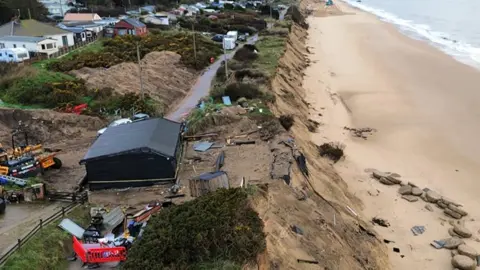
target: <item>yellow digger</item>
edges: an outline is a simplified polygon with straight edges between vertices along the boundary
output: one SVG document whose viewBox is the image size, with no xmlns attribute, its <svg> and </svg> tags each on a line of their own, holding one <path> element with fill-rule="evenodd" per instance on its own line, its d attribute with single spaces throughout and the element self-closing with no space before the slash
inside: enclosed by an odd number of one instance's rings
<svg viewBox="0 0 480 270">
<path fill-rule="evenodd" d="M 17 128 L 12 134 L 12 149 L 4 149 L 0 143 L 0 175 L 4 175 L 22 178 L 34 177 L 39 173 L 43 173 L 46 169 L 51 168 L 59 169 L 62 165 L 61 160 L 56 157 L 56 152 L 45 150 L 41 144 L 29 145 L 28 136 L 27 132 L 21 128 Z M 23 134 L 23 143 L 16 145 L 16 143 Z"/>
</svg>

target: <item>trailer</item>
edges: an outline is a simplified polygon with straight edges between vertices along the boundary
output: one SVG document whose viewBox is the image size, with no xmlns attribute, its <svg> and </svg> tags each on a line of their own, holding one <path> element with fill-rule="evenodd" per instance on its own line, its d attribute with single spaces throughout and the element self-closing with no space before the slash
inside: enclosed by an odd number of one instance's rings
<svg viewBox="0 0 480 270">
<path fill-rule="evenodd" d="M 0 62 L 13 62 L 18 63 L 30 59 L 29 53 L 27 49 L 23 48 L 3 48 L 5 49 L 0 49 Z"/>
</svg>

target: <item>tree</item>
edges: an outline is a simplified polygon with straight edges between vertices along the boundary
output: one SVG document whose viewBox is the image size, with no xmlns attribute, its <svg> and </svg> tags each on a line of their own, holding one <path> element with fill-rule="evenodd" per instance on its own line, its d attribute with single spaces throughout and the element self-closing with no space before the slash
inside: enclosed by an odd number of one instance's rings
<svg viewBox="0 0 480 270">
<path fill-rule="evenodd" d="M 0 24 L 3 24 L 9 22 L 14 15 L 11 9 L 8 7 L 6 2 L 4 1 L 6 0 L 0 0 Z"/>
<path fill-rule="evenodd" d="M 37 20 L 44 21 L 48 20 L 47 16 L 49 13 L 45 6 L 37 0 L 3 0 L 8 8 L 10 9 L 12 13 L 18 16 L 20 14 L 20 19 L 29 19 L 29 18 Z"/>
</svg>

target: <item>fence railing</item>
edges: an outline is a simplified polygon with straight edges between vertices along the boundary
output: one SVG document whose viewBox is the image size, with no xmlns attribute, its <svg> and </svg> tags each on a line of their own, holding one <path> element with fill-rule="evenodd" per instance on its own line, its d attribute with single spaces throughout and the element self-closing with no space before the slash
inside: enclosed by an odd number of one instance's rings
<svg viewBox="0 0 480 270">
<path fill-rule="evenodd" d="M 45 226 L 49 225 L 51 223 L 61 217 L 63 217 L 77 206 L 84 203 L 84 202 L 88 201 L 88 196 L 85 191 L 77 196 L 74 196 L 75 200 L 71 203 L 63 207 L 58 211 L 49 217 L 45 219 L 40 219 L 37 225 L 31 229 L 28 233 L 21 238 L 17 239 L 17 243 L 11 247 L 5 252 L 1 255 L 0 260 L 0 265 L 3 265 L 8 259 L 11 256 L 22 246 L 28 242 L 33 236 Z"/>
<path fill-rule="evenodd" d="M 63 56 L 69 53 L 86 46 L 96 41 L 101 36 L 98 36 L 94 37 L 88 38 L 84 41 L 76 42 L 73 46 L 58 48 L 60 49 L 56 52 L 48 56 L 43 54 L 39 54 L 30 58 L 30 59 L 23 61 L 24 64 L 30 64 L 47 59 L 52 58 L 58 58 Z"/>
</svg>

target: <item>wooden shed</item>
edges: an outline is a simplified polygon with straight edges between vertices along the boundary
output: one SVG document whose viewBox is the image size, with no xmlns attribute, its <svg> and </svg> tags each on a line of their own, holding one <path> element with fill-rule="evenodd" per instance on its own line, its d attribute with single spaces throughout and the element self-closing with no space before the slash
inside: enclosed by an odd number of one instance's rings
<svg viewBox="0 0 480 270">
<path fill-rule="evenodd" d="M 229 189 L 229 181 L 226 172 L 222 171 L 218 171 L 216 172 L 211 172 L 205 173 L 199 176 L 194 178 L 189 181 L 189 185 L 192 197 L 198 197 L 214 191 L 221 188 Z"/>
</svg>

